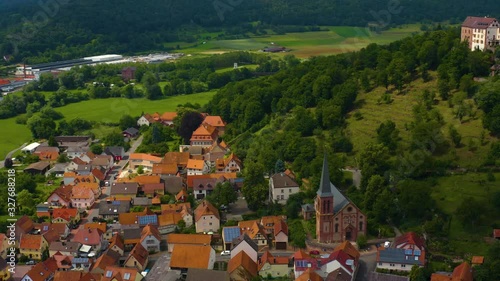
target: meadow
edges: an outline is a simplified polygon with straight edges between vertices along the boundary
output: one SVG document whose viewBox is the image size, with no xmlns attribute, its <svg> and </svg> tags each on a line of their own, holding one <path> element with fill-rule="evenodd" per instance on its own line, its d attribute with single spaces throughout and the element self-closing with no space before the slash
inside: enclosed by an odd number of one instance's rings
<svg viewBox="0 0 500 281">
<path fill-rule="evenodd" d="M 78 117 L 90 121 L 109 123 L 117 123 L 122 116 L 126 114 L 133 116 L 138 116 L 144 113 L 149 113 L 171 111 L 175 111 L 178 106 L 189 102 L 193 104 L 197 103 L 203 106 L 215 95 L 216 91 L 209 91 L 200 93 L 170 97 L 159 100 L 149 100 L 144 98 L 134 99 L 119 98 L 99 99 L 89 100 L 67 105 L 54 110 L 61 112 L 66 120 L 70 120 Z M 31 133 L 26 125 L 15 124 L 16 117 L 12 118 L 0 120 L 0 128 L 9 133 L 0 134 L 0 158 L 3 159 L 8 152 L 19 147 L 25 142 L 29 142 L 31 138 Z M 92 131 L 97 137 L 102 137 L 116 128 L 101 125 L 97 125 Z"/>
<path fill-rule="evenodd" d="M 301 32 L 289 33 L 281 35 L 277 34 L 272 34 L 260 36 L 250 36 L 249 38 L 228 40 L 205 40 L 197 43 L 175 42 L 166 43 L 165 46 L 172 48 L 179 45 L 181 49 L 178 51 L 188 54 L 215 54 L 238 50 L 243 51 L 258 51 L 262 49 L 273 45 L 285 47 L 291 51 L 283 53 L 276 53 L 277 55 L 292 54 L 300 58 L 308 58 L 312 56 L 325 55 L 330 55 L 358 50 L 372 43 L 385 44 L 398 40 L 420 31 L 420 25 L 416 24 L 412 24 L 390 29 L 379 33 L 373 32 L 367 28 L 342 26 L 326 27 L 327 31 Z"/>
</svg>

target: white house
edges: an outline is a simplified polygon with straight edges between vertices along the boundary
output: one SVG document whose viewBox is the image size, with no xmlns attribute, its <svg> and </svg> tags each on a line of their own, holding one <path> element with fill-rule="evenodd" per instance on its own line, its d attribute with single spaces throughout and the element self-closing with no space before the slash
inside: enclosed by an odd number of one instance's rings
<svg viewBox="0 0 500 281">
<path fill-rule="evenodd" d="M 208 171 L 208 167 L 205 161 L 203 160 L 201 160 L 189 159 L 187 163 L 187 175 L 202 175 Z"/>
<path fill-rule="evenodd" d="M 270 200 L 277 202 L 281 204 L 285 204 L 288 199 L 290 195 L 297 193 L 300 191 L 299 185 L 288 175 L 284 173 L 279 173 L 272 176 L 269 181 L 270 196 Z"/>
<path fill-rule="evenodd" d="M 140 242 L 143 247 L 150 252 L 159 252 L 160 250 L 161 236 L 157 228 L 154 226 L 148 224 L 148 225 L 144 227 L 141 233 L 141 238 Z"/>
<path fill-rule="evenodd" d="M 233 240 L 233 247 L 231 251 L 231 259 L 235 257 L 239 252 L 243 251 L 256 263 L 257 263 L 258 255 L 258 247 L 256 243 L 246 234 L 243 234 Z"/>
</svg>

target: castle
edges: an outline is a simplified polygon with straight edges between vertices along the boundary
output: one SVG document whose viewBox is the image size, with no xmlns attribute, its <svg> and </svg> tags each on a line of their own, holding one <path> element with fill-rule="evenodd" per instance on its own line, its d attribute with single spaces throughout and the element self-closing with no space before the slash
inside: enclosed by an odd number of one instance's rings
<svg viewBox="0 0 500 281">
<path fill-rule="evenodd" d="M 346 241 L 356 241 L 359 235 L 366 235 L 367 223 L 366 215 L 362 213 L 360 209 L 340 192 L 330 181 L 327 159 L 325 154 L 323 165 L 320 185 L 315 199 L 316 221 L 316 236 L 319 243 L 334 243 Z"/>
</svg>

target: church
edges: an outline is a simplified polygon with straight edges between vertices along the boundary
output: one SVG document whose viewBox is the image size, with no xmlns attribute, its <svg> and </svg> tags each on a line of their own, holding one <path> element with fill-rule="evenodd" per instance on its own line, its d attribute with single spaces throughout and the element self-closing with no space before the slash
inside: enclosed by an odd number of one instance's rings
<svg viewBox="0 0 500 281">
<path fill-rule="evenodd" d="M 367 219 L 360 209 L 339 191 L 330 181 L 327 159 L 326 154 L 324 159 L 320 184 L 315 200 L 316 220 L 316 236 L 319 243 L 336 243 L 346 241 L 355 241 L 359 235 L 366 235 L 367 223 Z"/>
</svg>

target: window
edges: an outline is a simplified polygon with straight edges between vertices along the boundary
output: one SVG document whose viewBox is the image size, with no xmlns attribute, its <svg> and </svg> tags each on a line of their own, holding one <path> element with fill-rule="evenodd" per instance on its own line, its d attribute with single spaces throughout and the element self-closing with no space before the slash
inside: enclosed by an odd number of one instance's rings
<svg viewBox="0 0 500 281">
<path fill-rule="evenodd" d="M 284 189 L 281 189 L 281 193 L 284 193 Z"/>
<path fill-rule="evenodd" d="M 396 265 L 394 264 L 390 264 L 391 267 L 394 267 Z"/>
<path fill-rule="evenodd" d="M 379 262 L 379 266 L 382 266 L 383 263 L 381 262 Z"/>
<path fill-rule="evenodd" d="M 210 226 L 213 224 L 210 222 L 209 225 Z"/>
<path fill-rule="evenodd" d="M 339 225 L 337 222 L 335 225 L 335 231 L 337 234 Z"/>
<path fill-rule="evenodd" d="M 290 194 L 292 191 L 290 187 L 289 192 Z"/>
<path fill-rule="evenodd" d="M 401 267 L 404 268 L 407 266 L 404 264 L 402 264 Z"/>
<path fill-rule="evenodd" d="M 352 207 L 348 207 L 347 210 L 347 212 L 351 212 L 352 211 Z"/>
<path fill-rule="evenodd" d="M 363 229 L 363 222 L 359 222 L 359 231 L 362 231 Z"/>
</svg>

